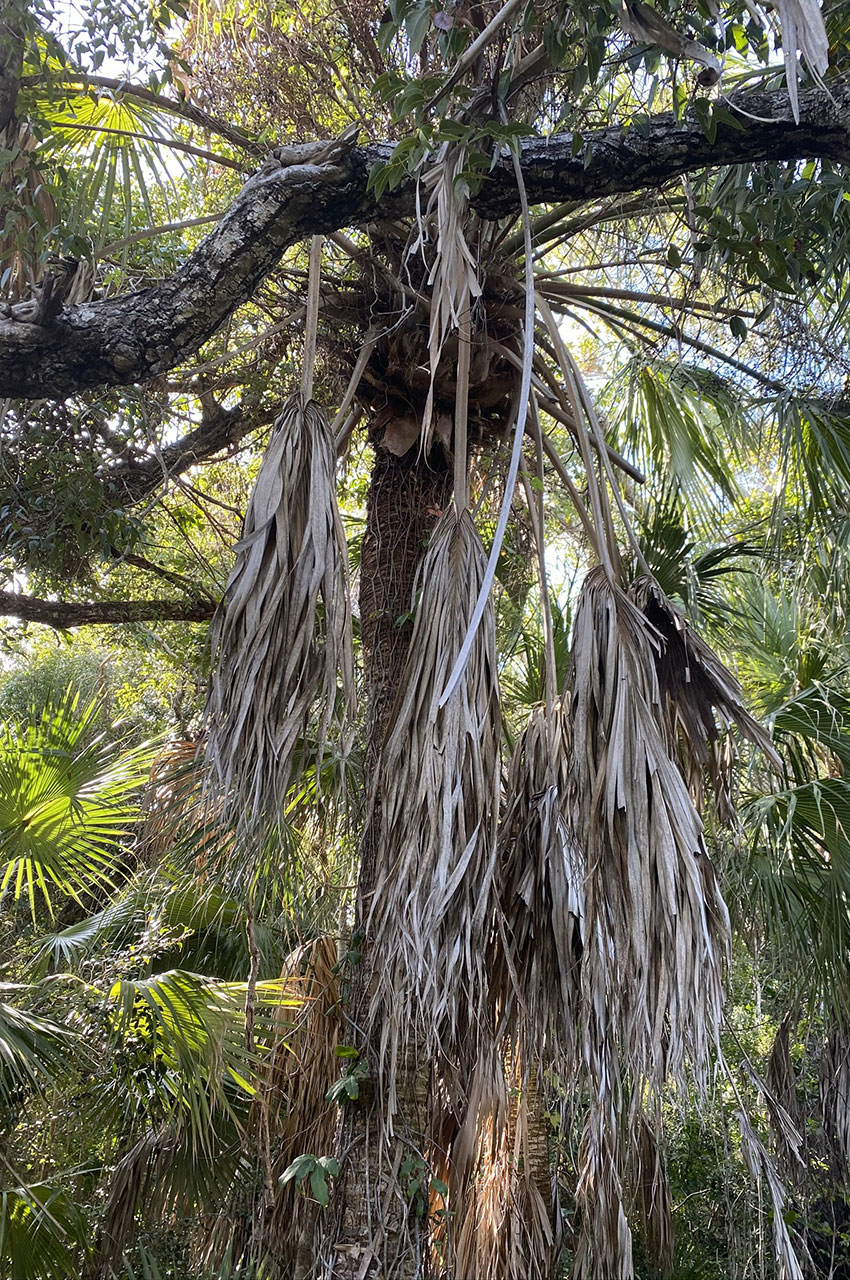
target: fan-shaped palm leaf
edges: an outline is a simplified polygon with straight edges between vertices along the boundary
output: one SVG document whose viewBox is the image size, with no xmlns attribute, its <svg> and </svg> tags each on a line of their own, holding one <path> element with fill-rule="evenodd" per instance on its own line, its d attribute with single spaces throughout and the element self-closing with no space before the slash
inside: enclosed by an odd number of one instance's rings
<svg viewBox="0 0 850 1280">
<path fill-rule="evenodd" d="M 837 518 L 847 514 L 850 489 L 850 419 L 840 408 L 830 409 L 816 400 L 790 396 L 779 398 L 775 406 L 780 451 L 781 481 L 777 500 L 780 508 L 795 499 L 799 502 L 807 520 L 829 525 Z"/>
<path fill-rule="evenodd" d="M 730 464 L 740 427 L 741 411 L 719 378 L 706 378 L 698 370 L 635 359 L 621 372 L 607 390 L 604 401 L 609 410 L 609 440 L 645 473 L 660 479 L 665 492 L 677 491 L 697 510 L 708 511 L 720 501 L 734 500 L 738 488 Z"/>
<path fill-rule="evenodd" d="M 68 694 L 62 701 L 47 704 L 39 721 L 23 726 L 10 724 L 0 727 L 0 897 L 10 894 L 16 900 L 26 897 L 33 917 L 39 899 L 53 915 L 55 896 L 69 897 L 80 903 L 112 883 L 120 864 L 120 842 L 128 836 L 136 817 L 135 794 L 147 776 L 152 752 L 146 747 L 123 750 L 102 736 L 89 740 L 99 710 L 96 700 L 82 707 L 78 695 Z"/>
<path fill-rule="evenodd" d="M 7 997 L 13 996 L 19 999 L 29 991 L 26 987 L 10 984 L 0 984 L 0 1039 L 0 1104 L 7 1104 L 13 1092 L 22 1085 L 41 1089 L 57 1075 L 67 1058 L 74 1041 L 73 1033 L 55 1022 L 8 1002 Z"/>
<path fill-rule="evenodd" d="M 87 1226 L 82 1212 L 61 1188 L 46 1183 L 0 1189 L 0 1273 L 9 1280 L 43 1280 L 47 1277 L 64 1277 L 78 1274 L 78 1248 L 86 1240 Z"/>
</svg>

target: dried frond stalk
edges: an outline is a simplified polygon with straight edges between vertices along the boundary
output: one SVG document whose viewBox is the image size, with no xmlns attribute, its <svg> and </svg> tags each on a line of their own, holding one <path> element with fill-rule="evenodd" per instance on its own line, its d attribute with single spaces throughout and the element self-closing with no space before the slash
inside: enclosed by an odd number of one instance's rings
<svg viewBox="0 0 850 1280">
<path fill-rule="evenodd" d="M 373 953 L 378 959 L 371 1019 L 380 1030 L 381 1057 L 387 1083 L 388 1115 L 395 1111 L 395 1078 L 408 1043 L 416 1040 L 423 1056 L 438 1055 L 450 1076 L 453 1062 L 475 1063 L 485 1010 L 486 943 L 490 928 L 499 786 L 499 710 L 493 608 L 489 603 L 458 689 L 443 708 L 438 702 L 465 635 L 487 558 L 470 514 L 451 506 L 439 520 L 423 565 L 422 588 L 400 698 L 395 707 L 379 767 L 377 801 L 381 826 L 379 869 L 369 924 Z"/>
<path fill-rule="evenodd" d="M 339 672 L 348 715 L 353 711 L 354 689 L 346 547 L 335 495 L 335 448 L 325 415 L 315 403 L 293 396 L 286 402 L 276 423 L 252 493 L 233 570 L 210 630 L 216 665 L 207 700 L 208 737 L 207 759 L 218 790 L 242 826 L 279 818 L 286 794 L 300 767 L 299 752 L 317 700 L 321 701 L 317 730 L 317 756 L 321 757 L 328 730 L 337 713 Z"/>
</svg>

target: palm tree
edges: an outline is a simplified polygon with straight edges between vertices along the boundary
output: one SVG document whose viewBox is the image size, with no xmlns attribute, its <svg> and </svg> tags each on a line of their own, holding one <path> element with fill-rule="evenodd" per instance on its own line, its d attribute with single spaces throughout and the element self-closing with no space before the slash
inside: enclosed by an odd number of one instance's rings
<svg viewBox="0 0 850 1280">
<path fill-rule="evenodd" d="M 557 1228 L 538 1175 L 540 1081 L 570 1080 L 579 1142 L 577 1275 L 631 1275 L 630 1184 L 645 1177 L 666 1088 L 703 1087 L 720 1038 L 729 918 L 708 848 L 710 792 L 722 819 L 732 815 L 730 722 L 763 754 L 764 823 L 775 831 L 787 815 L 766 771 L 783 765 L 766 731 L 747 713 L 739 685 L 692 623 L 735 605 L 706 591 L 736 554 L 747 555 L 746 511 L 776 474 L 776 555 L 798 527 L 831 517 L 846 495 L 845 423 L 837 387 L 819 388 L 842 312 L 835 295 L 845 243 L 833 224 L 841 182 L 827 159 L 807 173 L 781 159 L 681 173 L 644 175 L 638 194 L 609 187 L 592 198 L 531 211 L 525 134 L 570 131 L 570 160 L 591 174 L 617 129 L 641 152 L 656 101 L 673 112 L 662 128 L 698 129 L 704 153 L 745 123 L 707 89 L 723 85 L 782 74 L 758 63 L 784 37 L 788 122 L 801 119 L 797 74 L 825 75 L 829 40 L 818 10 L 789 4 L 758 26 L 730 7 L 727 24 L 637 5 L 524 13 L 510 1 L 494 12 L 415 5 L 270 19 L 246 41 L 236 4 L 194 5 L 182 45 L 206 98 L 203 113 L 151 88 L 150 109 L 219 135 L 200 161 L 237 170 L 257 145 L 225 123 L 235 93 L 250 126 L 285 120 L 295 134 L 340 134 L 337 144 L 281 158 L 328 175 L 349 161 L 353 126 L 400 143 L 376 154 L 369 184 L 377 200 L 399 198 L 395 214 L 312 245 L 309 265 L 292 255 L 279 283 L 308 314 L 301 384 L 277 415 L 213 633 L 218 664 L 209 699 L 210 788 L 233 830 L 234 861 L 247 867 L 249 985 L 257 982 L 255 874 L 285 817 L 346 751 L 354 722 L 350 602 L 334 466 L 363 421 L 374 452 L 359 565 L 365 723 L 365 807 L 354 912 L 343 920 L 351 1066 L 334 1149 L 339 1171 L 330 1212 L 298 1224 L 300 1257 L 311 1252 L 328 1275 L 408 1277 L 430 1251 L 446 1274 L 546 1274 L 554 1264 Z M 503 772 L 497 617 L 492 594 L 511 520 L 522 527 L 540 585 L 541 694 Z M 110 260 L 103 284 L 128 278 L 131 249 L 175 224 L 162 199 L 137 229 L 129 197 L 152 185 L 91 149 L 79 153 L 64 200 Z M 16 104 L 37 114 L 42 92 L 52 105 L 54 139 L 116 127 L 128 139 L 128 119 L 77 104 L 72 121 L 54 111 L 66 90 L 106 88 L 61 48 L 31 42 Z M 219 445 L 233 423 L 222 403 L 235 381 L 261 422 L 271 400 L 240 361 L 211 391 L 207 374 L 229 359 L 223 347 L 160 394 L 166 420 L 192 406 Z M 150 406 L 127 395 L 129 464 L 92 466 L 92 527 L 127 543 L 115 558 L 185 589 L 185 577 L 138 555 L 128 529 L 105 518 L 116 489 L 147 472 L 133 424 Z M 558 657 L 548 588 L 547 501 L 570 511 L 570 552 L 584 580 L 573 596 L 569 671 Z M 197 986 L 155 975 L 130 980 L 123 1009 L 156 1041 L 172 1004 L 196 1008 Z M 70 516 L 61 503 L 50 519 L 16 515 L 15 532 L 35 574 L 68 572 L 50 550 Z M 604 416 L 576 358 L 583 324 L 623 368 Z M 751 1168 L 771 1178 L 779 1264 L 798 1275 L 768 1154 L 742 1120 Z M 683 579 L 670 569 L 670 533 L 711 535 L 719 541 Z M 171 1135 L 147 1128 L 126 1170 L 162 1179 Z M 280 360 L 280 302 L 258 294 L 246 328 L 271 308 L 270 331 L 243 344 Z M 803 844 L 829 780 L 798 780 L 793 803 Z M 44 327 L 57 284 L 11 316 Z M 312 400 L 317 333 L 326 357 L 316 387 L 338 410 L 331 423 Z M 94 395 L 92 431 L 109 444 L 114 408 Z M 102 245 L 118 208 L 125 215 L 119 262 Z M 487 196 L 504 169 L 519 192 L 504 208 Z M 42 409 L 43 455 L 69 422 Z M 24 854 L 33 886 L 52 855 Z M 278 1191 L 268 1176 L 258 1218 L 263 1227 Z M 325 93 L 305 106 L 305 77 L 312 68 Z M 100 169 L 111 174 L 102 204 L 92 198 Z M 261 178 L 236 203 L 260 207 Z M 196 436 L 174 463 L 198 459 Z M 90 573 L 98 537 L 80 548 Z M 121 108 L 142 98 L 116 85 Z M 146 136 L 145 164 L 162 154 Z"/>
</svg>

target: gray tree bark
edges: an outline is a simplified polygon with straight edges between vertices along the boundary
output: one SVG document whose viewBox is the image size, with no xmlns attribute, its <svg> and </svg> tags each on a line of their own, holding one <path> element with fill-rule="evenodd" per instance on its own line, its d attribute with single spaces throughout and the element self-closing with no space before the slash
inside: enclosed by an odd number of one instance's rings
<svg viewBox="0 0 850 1280">
<path fill-rule="evenodd" d="M 64 308 L 46 324 L 29 323 L 23 314 L 0 316 L 0 396 L 27 398 L 62 397 L 96 385 L 122 385 L 143 381 L 178 365 L 199 348 L 255 290 L 289 246 L 314 234 L 410 215 L 415 195 L 410 180 L 378 199 L 367 189 L 370 167 L 391 157 L 390 143 L 361 148 L 326 148 L 331 158 L 321 157 L 322 143 L 286 149 L 282 164 L 267 163 L 245 185 L 218 225 L 172 277 L 139 292 Z M 571 134 L 524 142 L 520 160 L 530 203 L 589 199 L 663 186 L 686 173 L 726 164 L 822 157 L 837 163 L 850 161 L 850 84 L 835 84 L 829 92 L 813 90 L 800 94 L 800 123 L 795 124 L 785 91 L 741 93 L 730 106 L 739 127 L 720 123 L 714 142 L 709 142 L 694 116 L 677 123 L 669 113 L 652 117 L 644 132 L 613 127 L 586 134 L 579 155 L 573 155 Z M 481 216 L 494 219 L 518 212 L 519 200 L 511 158 L 502 156 L 472 203 Z"/>
</svg>

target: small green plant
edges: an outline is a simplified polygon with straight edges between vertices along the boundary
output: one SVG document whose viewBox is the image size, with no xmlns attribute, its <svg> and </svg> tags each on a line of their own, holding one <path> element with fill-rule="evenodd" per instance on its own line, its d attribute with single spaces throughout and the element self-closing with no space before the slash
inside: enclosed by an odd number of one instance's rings
<svg viewBox="0 0 850 1280">
<path fill-rule="evenodd" d="M 338 1045 L 335 1052 L 337 1057 L 346 1060 L 346 1067 L 342 1076 L 331 1084 L 326 1094 L 326 1101 L 341 1105 L 345 1102 L 357 1100 L 360 1094 L 360 1082 L 366 1074 L 365 1064 L 361 1061 L 358 1051 L 351 1046 L 343 1045 Z"/>
<path fill-rule="evenodd" d="M 303 1194 L 307 1192 L 307 1181 L 309 1177 L 309 1186 L 315 1200 L 324 1207 L 328 1205 L 330 1197 L 329 1179 L 339 1176 L 340 1168 L 338 1161 L 331 1157 L 317 1157 L 310 1154 L 301 1154 L 290 1164 L 279 1178 L 279 1184 L 284 1185 L 294 1179 Z"/>
</svg>

